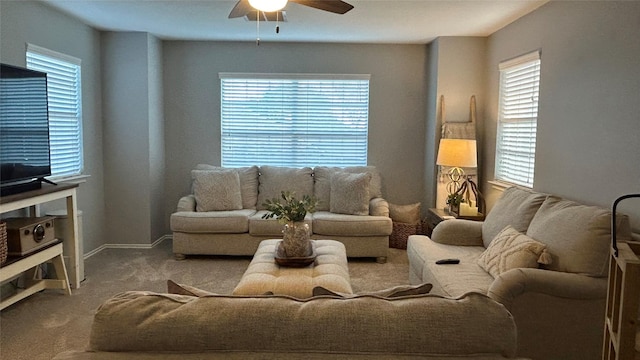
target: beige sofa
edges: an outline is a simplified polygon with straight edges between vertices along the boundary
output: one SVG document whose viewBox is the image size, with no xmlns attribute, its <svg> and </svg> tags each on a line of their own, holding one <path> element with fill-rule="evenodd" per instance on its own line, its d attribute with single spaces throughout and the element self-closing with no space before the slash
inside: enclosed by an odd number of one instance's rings
<svg viewBox="0 0 640 360">
<path fill-rule="evenodd" d="M 514 357 L 516 349 L 516 330 L 512 316 L 502 305 L 481 294 L 471 293 L 454 300 L 432 295 L 416 295 L 387 298 L 372 296 L 358 296 L 350 298 L 319 296 L 304 300 L 284 296 L 270 295 L 248 297 L 217 295 L 199 297 L 145 292 L 127 292 L 116 296 L 104 303 L 95 313 L 88 350 L 66 352 L 55 356 L 56 360 L 179 359 L 449 359 L 505 359 Z"/>
<path fill-rule="evenodd" d="M 319 202 L 316 212 L 307 215 L 305 220 L 309 225 L 314 239 L 330 239 L 342 242 L 346 247 L 348 257 L 374 257 L 380 262 L 385 262 L 392 228 L 388 203 L 382 196 L 382 185 L 380 175 L 374 166 L 340 168 L 334 167 L 296 168 L 265 166 L 254 166 L 235 169 L 223 168 L 207 165 L 199 165 L 192 171 L 193 193 L 183 197 L 179 201 L 176 212 L 171 217 L 170 221 L 173 234 L 173 251 L 177 258 L 182 258 L 186 255 L 204 254 L 209 255 L 253 255 L 262 240 L 282 237 L 282 226 L 276 219 L 262 219 L 267 212 L 263 204 L 267 200 L 280 197 L 282 191 L 293 191 L 298 199 L 305 195 L 315 195 Z"/>
<path fill-rule="evenodd" d="M 607 209 L 583 205 L 557 197 L 513 187 L 506 190 L 483 222 L 456 219 L 443 221 L 435 227 L 431 238 L 415 235 L 408 239 L 408 254 L 410 262 L 410 282 L 415 283 L 429 282 L 433 284 L 432 293 L 454 297 L 469 291 L 475 291 L 485 294 L 505 305 L 515 318 L 518 334 L 518 356 L 541 360 L 560 359 L 599 359 L 601 355 L 606 297 L 611 225 L 611 213 Z M 627 216 L 617 216 L 619 239 L 631 237 L 629 222 Z M 461 262 L 456 265 L 436 265 L 436 260 L 457 257 Z"/>
</svg>

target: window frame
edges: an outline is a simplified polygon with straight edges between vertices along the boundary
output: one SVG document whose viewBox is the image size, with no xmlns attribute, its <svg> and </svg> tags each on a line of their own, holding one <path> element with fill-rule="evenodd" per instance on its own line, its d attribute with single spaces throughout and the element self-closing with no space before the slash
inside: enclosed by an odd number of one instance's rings
<svg viewBox="0 0 640 360">
<path fill-rule="evenodd" d="M 495 182 L 532 188 L 534 184 L 538 113 L 541 73 L 541 54 L 540 49 L 509 60 L 501 62 L 498 67 L 500 73 L 498 115 L 496 130 L 496 142 L 494 176 Z M 525 100 L 528 96 L 532 100 Z"/>
<path fill-rule="evenodd" d="M 230 73 L 220 72 L 220 105 L 221 167 L 242 167 L 259 162 L 264 165 L 293 167 L 314 166 L 365 166 L 368 160 L 368 143 L 370 74 L 336 74 Z M 248 88 L 252 89 L 253 99 L 243 93 L 235 104 L 229 100 L 234 90 L 243 91 Z M 235 158 L 229 152 L 233 143 L 243 147 Z M 355 101 L 346 101 L 347 97 L 338 97 L 337 94 L 357 94 Z M 339 149 L 354 150 L 346 156 Z M 342 87 L 338 89 L 324 90 L 327 86 Z M 336 154 L 331 161 L 326 161 L 332 153 Z M 269 126 L 259 126 L 262 120 Z M 230 131 L 243 128 L 234 134 Z M 352 129 L 354 136 L 348 133 Z M 294 152 L 287 154 L 288 149 Z"/>
<path fill-rule="evenodd" d="M 32 44 L 27 42 L 25 56 L 27 68 L 47 73 L 48 93 L 49 123 L 51 162 L 51 169 L 52 175 L 48 178 L 58 181 L 83 177 L 84 167 L 82 100 L 82 68 L 80 59 Z M 61 70 L 57 75 L 66 77 L 53 80 L 52 71 L 47 69 L 44 61 L 62 67 L 73 69 L 68 76 L 63 75 Z M 60 90 L 61 80 L 72 85 Z M 72 155 L 64 155 L 70 147 Z M 60 165 L 66 162 L 73 165 Z M 59 99 L 54 98 L 54 92 Z M 65 92 L 61 96 L 59 92 Z M 39 61 L 43 63 L 34 64 Z M 67 96 L 64 100 L 62 96 Z M 75 107 L 75 111 L 70 110 Z"/>
</svg>

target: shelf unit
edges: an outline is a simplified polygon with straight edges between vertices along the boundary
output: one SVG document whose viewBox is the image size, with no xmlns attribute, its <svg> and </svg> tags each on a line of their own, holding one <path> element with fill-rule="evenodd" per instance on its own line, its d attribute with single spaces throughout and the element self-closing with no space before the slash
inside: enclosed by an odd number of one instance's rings
<svg viewBox="0 0 640 360">
<path fill-rule="evenodd" d="M 615 249 L 611 247 L 608 291 L 604 335 L 603 360 L 629 360 L 640 359 L 640 355 L 636 350 L 636 334 L 638 330 L 638 310 L 640 303 L 640 243 L 634 242 L 619 242 L 618 247 L 618 257 L 615 256 Z"/>
<path fill-rule="evenodd" d="M 0 301 L 0 310 L 1 310 L 33 294 L 45 289 L 64 289 L 67 295 L 71 295 L 71 291 L 63 258 L 63 246 L 62 241 L 58 240 L 51 245 L 34 253 L 7 264 L 0 268 L 0 283 L 9 280 L 27 271 L 27 280 L 24 289 L 17 290 L 17 293 Z M 42 264 L 49 261 L 53 263 L 56 274 L 56 279 L 45 279 L 41 278 L 36 270 L 38 265 Z"/>
<path fill-rule="evenodd" d="M 79 231 L 76 215 L 78 213 L 76 191 L 78 184 L 63 184 L 53 185 L 43 184 L 41 189 L 21 193 L 0 198 L 0 215 L 13 211 L 28 208 L 31 216 L 38 216 L 39 210 L 37 206 L 44 203 L 65 198 L 68 221 L 66 223 L 66 232 L 70 238 L 63 240 L 68 243 L 69 254 L 64 255 L 69 257 L 68 263 L 64 265 L 63 252 L 63 245 L 61 241 L 52 246 L 24 257 L 10 264 L 5 265 L 0 268 L 0 283 L 8 280 L 24 272 L 29 271 L 27 288 L 0 303 L 0 309 L 43 289 L 65 289 L 67 294 L 71 294 L 71 288 L 79 288 L 81 282 L 79 267 L 83 257 L 79 252 L 78 235 Z M 52 260 L 58 279 L 39 279 L 35 273 L 35 268 L 40 264 Z"/>
</svg>

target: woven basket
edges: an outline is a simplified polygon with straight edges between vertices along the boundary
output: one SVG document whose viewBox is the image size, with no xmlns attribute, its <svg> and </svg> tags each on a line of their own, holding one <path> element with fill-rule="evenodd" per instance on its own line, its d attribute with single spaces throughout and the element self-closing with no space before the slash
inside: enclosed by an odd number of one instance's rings
<svg viewBox="0 0 640 360">
<path fill-rule="evenodd" d="M 422 228 L 421 223 L 411 224 L 409 223 L 393 222 L 393 229 L 391 234 L 389 238 L 389 246 L 392 248 L 403 249 L 407 249 L 407 241 L 409 236 L 419 234 L 422 232 Z"/>
<path fill-rule="evenodd" d="M 0 222 L 0 265 L 5 263 L 7 259 L 8 254 L 7 235 L 7 227 L 6 222 Z"/>
</svg>

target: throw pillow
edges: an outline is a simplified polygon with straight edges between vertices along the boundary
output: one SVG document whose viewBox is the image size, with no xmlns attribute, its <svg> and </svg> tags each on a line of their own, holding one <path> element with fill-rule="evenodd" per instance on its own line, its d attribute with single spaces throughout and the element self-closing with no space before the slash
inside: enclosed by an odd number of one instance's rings
<svg viewBox="0 0 640 360">
<path fill-rule="evenodd" d="M 428 294 L 432 288 L 432 284 L 428 283 L 413 286 L 409 285 L 402 285 L 378 291 L 370 292 L 366 292 L 359 294 L 345 294 L 333 291 L 320 286 L 314 287 L 312 291 L 313 296 L 320 296 L 324 295 L 342 298 L 351 298 L 364 295 L 386 298 L 393 298 L 403 296 L 419 295 Z"/>
<path fill-rule="evenodd" d="M 219 294 L 209 292 L 198 288 L 187 285 L 175 283 L 175 282 L 171 280 L 167 280 L 167 292 L 170 294 L 193 296 L 197 297 L 210 296 L 218 295 Z M 262 295 L 266 296 L 270 295 L 274 295 L 274 293 L 270 291 L 263 293 Z"/>
<path fill-rule="evenodd" d="M 196 200 L 196 211 L 200 212 L 213 211 L 238 210 L 242 209 L 242 201 L 239 177 L 238 172 L 233 170 L 223 171 L 192 170 L 194 193 Z"/>
<path fill-rule="evenodd" d="M 178 284 L 171 280 L 167 280 L 167 292 L 171 294 L 185 295 L 199 297 L 211 295 L 215 295 L 217 294 L 209 292 L 194 287 L 182 284 Z"/>
<path fill-rule="evenodd" d="M 343 172 L 335 172 L 331 179 L 330 212 L 335 213 L 353 215 L 369 215 L 369 186 L 371 178 L 371 173 L 364 173 L 354 174 Z"/>
<path fill-rule="evenodd" d="M 418 203 L 406 205 L 396 205 L 389 203 L 389 217 L 395 222 L 405 223 L 410 224 L 415 224 L 421 221 L 421 203 Z"/>
<path fill-rule="evenodd" d="M 316 209 L 319 211 L 330 211 L 330 205 L 331 178 L 335 172 L 360 173 L 370 173 L 371 175 L 370 189 L 369 194 L 371 199 L 380 198 L 382 197 L 382 187 L 380 175 L 375 166 L 362 166 L 340 167 L 328 167 L 318 166 L 314 168 L 314 179 L 315 183 L 314 188 L 314 194 L 319 202 Z"/>
<path fill-rule="evenodd" d="M 205 164 L 198 164 L 194 170 L 211 170 L 224 171 L 233 170 L 237 171 L 240 179 L 240 183 L 242 199 L 243 209 L 256 209 L 258 194 L 258 166 L 253 166 L 243 167 L 231 169 L 222 167 Z"/>
<path fill-rule="evenodd" d="M 507 226 L 492 240 L 490 244 L 477 260 L 478 265 L 481 267 L 495 278 L 503 272 L 515 268 L 538 268 L 538 263 L 545 264 L 550 263 L 550 255 L 546 250 L 545 245 L 519 232 L 510 226 Z"/>
</svg>

